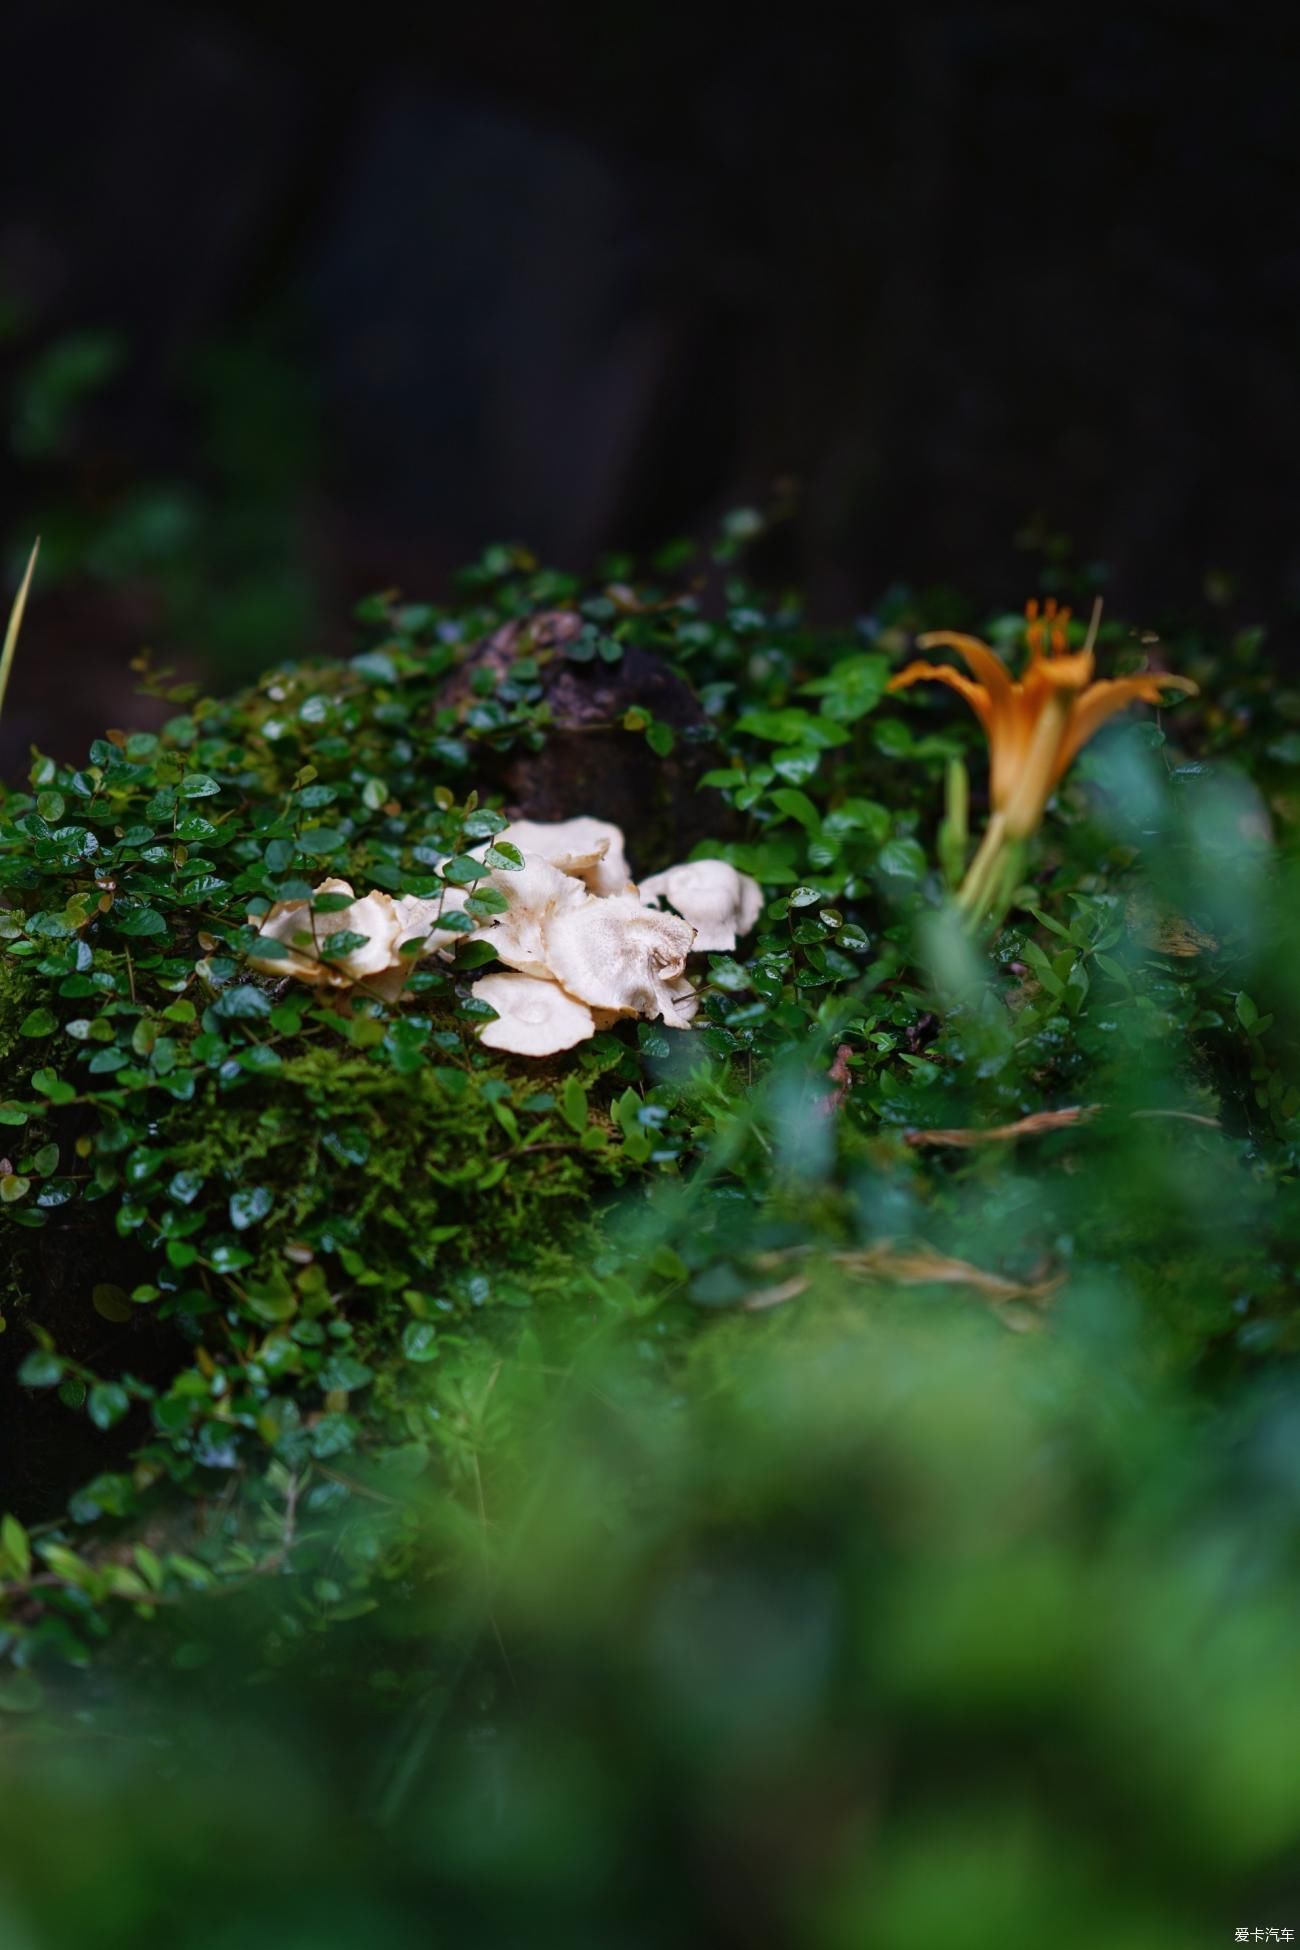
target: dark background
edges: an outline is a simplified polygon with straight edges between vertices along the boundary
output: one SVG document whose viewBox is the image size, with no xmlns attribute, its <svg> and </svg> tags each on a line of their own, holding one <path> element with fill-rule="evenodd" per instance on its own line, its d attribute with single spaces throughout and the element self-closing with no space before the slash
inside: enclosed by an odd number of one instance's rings
<svg viewBox="0 0 1300 1950">
<path fill-rule="evenodd" d="M 38 525 L 46 548 L 0 743 L 0 764 L 21 767 L 29 742 L 72 753 L 105 724 L 143 718 L 126 665 L 140 645 L 220 686 L 280 656 L 350 647 L 350 603 L 381 586 L 435 599 L 488 540 L 517 537 L 565 568 L 709 527 L 738 504 L 791 506 L 759 553 L 765 576 L 802 583 L 817 617 L 847 620 L 894 582 L 955 584 L 980 602 L 1015 605 L 1048 562 L 1106 565 L 1113 601 L 1142 623 L 1179 611 L 1270 623 L 1282 658 L 1300 599 L 1296 32 L 1213 3 L 1070 9 L 912 1 L 876 16 L 816 8 L 694 16 L 661 9 L 192 9 L 51 0 L 0 15 L 0 383 L 6 406 L 0 521 L 11 579 Z"/>
</svg>

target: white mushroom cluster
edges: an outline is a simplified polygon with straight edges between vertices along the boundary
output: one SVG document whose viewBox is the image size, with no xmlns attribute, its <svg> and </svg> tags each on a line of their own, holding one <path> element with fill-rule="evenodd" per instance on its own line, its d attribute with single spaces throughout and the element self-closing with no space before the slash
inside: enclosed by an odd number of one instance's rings
<svg viewBox="0 0 1300 1950">
<path fill-rule="evenodd" d="M 443 916 L 464 907 L 465 891 L 449 886 L 436 899 L 397 898 L 377 890 L 358 897 L 348 881 L 328 877 L 314 893 L 345 897 L 348 904 L 327 913 L 314 912 L 311 899 L 280 901 L 264 914 L 249 913 L 249 923 L 258 926 L 261 940 L 284 944 L 267 955 L 252 951 L 248 958 L 252 968 L 267 974 L 290 975 L 317 986 L 346 989 L 362 984 L 375 993 L 395 1000 L 416 957 L 455 942 L 456 933 L 439 925 Z M 362 942 L 337 954 L 329 952 L 332 939 L 341 935 L 361 936 Z M 411 942 L 423 943 L 418 951 L 400 952 Z"/>
<path fill-rule="evenodd" d="M 480 976 L 470 992 L 496 1012 L 478 1033 L 485 1046 L 531 1056 L 547 1056 L 572 1047 L 623 1016 L 657 1019 L 674 1028 L 690 1027 L 699 997 L 685 966 L 691 951 L 729 951 L 757 922 L 763 898 L 757 883 L 720 860 L 695 861 L 670 868 L 637 887 L 631 879 L 620 829 L 610 823 L 584 817 L 553 823 L 514 821 L 475 853 L 485 861 L 489 848 L 508 841 L 522 856 L 522 868 L 491 866 L 484 879 L 506 899 L 506 909 L 469 936 L 488 944 L 508 971 Z M 350 904 L 330 915 L 316 915 L 307 899 L 279 903 L 263 916 L 250 916 L 263 936 L 284 944 L 289 952 L 248 958 L 255 968 L 333 987 L 357 986 L 395 1000 L 419 954 L 445 952 L 458 936 L 439 924 L 449 912 L 464 909 L 466 890 L 448 886 L 436 900 L 398 900 L 379 892 L 357 897 L 347 882 L 327 879 L 316 892 L 348 895 Z M 366 936 L 364 943 L 330 955 L 329 937 L 342 933 Z"/>
</svg>

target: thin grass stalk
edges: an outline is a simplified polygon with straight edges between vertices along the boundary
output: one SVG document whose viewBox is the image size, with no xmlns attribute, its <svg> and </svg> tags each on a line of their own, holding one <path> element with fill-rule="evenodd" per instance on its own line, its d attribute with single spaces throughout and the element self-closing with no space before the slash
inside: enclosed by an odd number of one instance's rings
<svg viewBox="0 0 1300 1950">
<path fill-rule="evenodd" d="M 0 718 L 2 718 L 9 680 L 29 591 L 32 582 L 41 540 L 37 537 L 29 557 L 25 573 L 11 609 L 0 659 Z"/>
</svg>

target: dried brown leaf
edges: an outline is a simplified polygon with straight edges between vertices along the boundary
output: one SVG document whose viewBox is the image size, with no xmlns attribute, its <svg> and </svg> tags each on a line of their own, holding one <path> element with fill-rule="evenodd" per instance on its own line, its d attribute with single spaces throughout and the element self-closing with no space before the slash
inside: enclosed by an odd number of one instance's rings
<svg viewBox="0 0 1300 1950">
<path fill-rule="evenodd" d="M 1126 901 L 1125 919 L 1136 940 L 1144 947 L 1155 953 L 1176 958 L 1190 958 L 1217 951 L 1219 944 L 1215 937 L 1198 928 L 1193 922 L 1161 903 L 1146 888 L 1133 890 Z"/>
</svg>

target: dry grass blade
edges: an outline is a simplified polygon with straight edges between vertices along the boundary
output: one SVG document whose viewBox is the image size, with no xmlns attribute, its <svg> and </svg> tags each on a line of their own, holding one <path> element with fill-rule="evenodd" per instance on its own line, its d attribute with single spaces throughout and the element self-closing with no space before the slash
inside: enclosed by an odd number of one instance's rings
<svg viewBox="0 0 1300 1950">
<path fill-rule="evenodd" d="M 1022 1137 L 1039 1135 L 1085 1122 L 1097 1114 L 1101 1107 L 1095 1104 L 1034 1113 L 1010 1124 L 984 1128 L 917 1129 L 906 1132 L 906 1142 L 913 1147 L 943 1147 L 970 1148 L 989 1143 L 1015 1140 Z"/>
<path fill-rule="evenodd" d="M 1164 1118 L 1186 1122 L 1214 1130 L 1220 1130 L 1224 1127 L 1219 1119 L 1202 1114 L 1178 1109 L 1157 1107 L 1134 1110 L 1129 1114 L 1133 1119 L 1154 1118 Z"/>
<path fill-rule="evenodd" d="M 747 1295 L 742 1304 L 746 1311 L 759 1311 L 785 1303 L 806 1291 L 810 1283 L 809 1278 L 803 1275 L 797 1275 L 776 1285 L 755 1291 Z"/>
<path fill-rule="evenodd" d="M 1051 1296 L 1063 1283 L 1060 1275 L 1036 1282 L 1020 1282 L 987 1271 L 969 1262 L 936 1252 L 927 1247 L 900 1249 L 886 1243 L 856 1252 L 841 1252 L 830 1255 L 834 1263 L 852 1272 L 905 1285 L 946 1284 L 968 1286 L 993 1301 L 1042 1302 Z"/>
<path fill-rule="evenodd" d="M 38 536 L 30 554 L 25 573 L 11 609 L 0 659 L 0 717 L 3 713 L 4 703 L 28 595 L 33 576 L 40 545 Z"/>
<path fill-rule="evenodd" d="M 832 1252 L 826 1256 L 827 1262 L 852 1275 L 900 1285 L 961 1285 L 978 1292 L 998 1309 L 998 1317 L 1019 1332 L 1037 1324 L 1040 1316 L 1036 1311 L 1064 1284 L 1062 1274 L 1027 1283 L 991 1273 L 965 1260 L 938 1253 L 924 1246 L 901 1250 L 888 1241 L 862 1250 Z M 752 1292 L 742 1303 L 745 1311 L 761 1311 L 798 1297 L 810 1286 L 810 1275 L 798 1273 L 784 1281 Z M 775 1271 L 794 1258 L 805 1258 L 813 1249 L 805 1247 L 759 1255 L 754 1263 L 765 1271 Z"/>
</svg>

